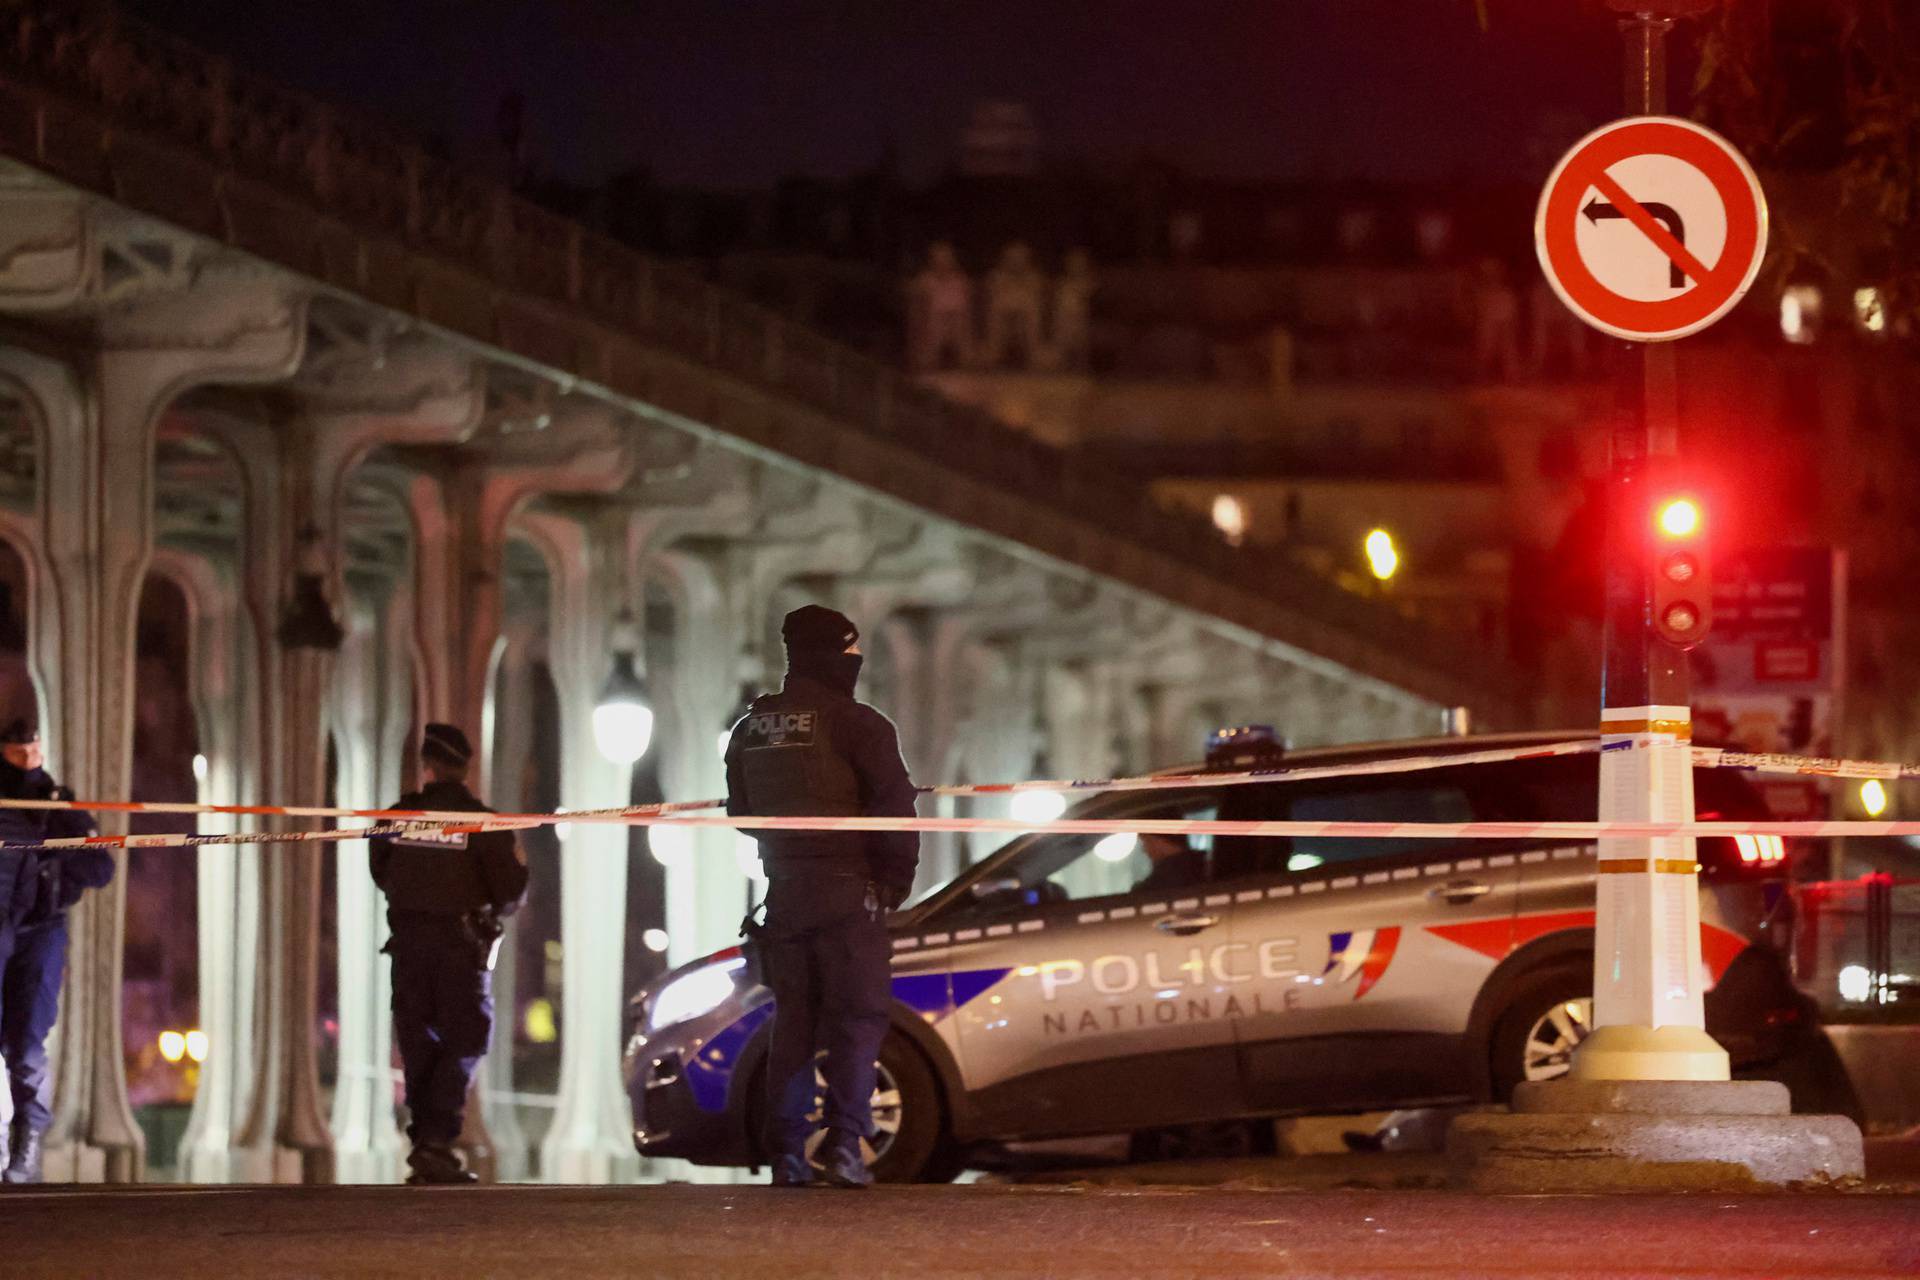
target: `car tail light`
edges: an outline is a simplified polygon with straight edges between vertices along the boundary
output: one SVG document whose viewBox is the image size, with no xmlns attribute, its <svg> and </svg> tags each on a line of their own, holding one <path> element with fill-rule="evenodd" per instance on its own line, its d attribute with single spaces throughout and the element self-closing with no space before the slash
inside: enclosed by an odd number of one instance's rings
<svg viewBox="0 0 1920 1280">
<path fill-rule="evenodd" d="M 1784 873 L 1788 866 L 1788 849 L 1782 837 L 1770 835 L 1737 834 L 1729 837 L 1702 837 L 1697 841 L 1698 855 L 1704 870 L 1726 874 L 1769 876 Z M 1699 821 L 1720 821 L 1725 817 L 1720 811 L 1701 809 L 1696 816 Z"/>
<path fill-rule="evenodd" d="M 1740 861 L 1745 866 L 1760 869 L 1769 869 L 1783 865 L 1786 859 L 1785 843 L 1780 836 L 1740 834 L 1733 837 Z"/>
</svg>

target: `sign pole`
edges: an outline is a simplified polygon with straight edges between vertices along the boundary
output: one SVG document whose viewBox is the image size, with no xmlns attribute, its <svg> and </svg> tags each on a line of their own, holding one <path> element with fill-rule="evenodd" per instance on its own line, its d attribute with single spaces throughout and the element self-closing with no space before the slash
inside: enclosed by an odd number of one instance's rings
<svg viewBox="0 0 1920 1280">
<path fill-rule="evenodd" d="M 1692 818 L 1691 715 L 1685 650 L 1708 632 L 1712 601 L 1702 505 L 1679 494 L 1663 494 L 1678 440 L 1674 341 L 1725 316 L 1751 285 L 1766 249 L 1766 195 L 1743 156 L 1711 130 L 1665 115 L 1665 41 L 1675 19 L 1710 9 L 1714 0 L 1606 0 L 1623 18 L 1627 117 L 1598 128 L 1574 145 L 1546 181 L 1535 218 L 1535 246 L 1546 280 L 1577 318 L 1628 343 L 1620 352 L 1618 412 L 1612 428 L 1605 580 L 1599 815 L 1603 820 L 1671 821 Z M 1593 1032 L 1577 1047 L 1565 1077 L 1516 1084 L 1508 1112 L 1473 1112 L 1456 1118 L 1447 1139 L 1454 1182 L 1479 1191 L 1531 1193 L 1653 1189 L 1728 1190 L 1801 1184 L 1864 1175 L 1864 1146 L 1857 1126 L 1842 1116 L 1793 1116 L 1787 1087 L 1773 1081 L 1731 1081 L 1727 1054 L 1705 1031 L 1697 866 L 1693 839 L 1601 839 L 1597 867 Z"/>
<path fill-rule="evenodd" d="M 1641 341 L 1622 349 L 1617 410 L 1612 430 L 1604 608 L 1599 816 L 1603 820 L 1692 820 L 1691 719 L 1686 654 L 1657 635 L 1652 625 L 1652 480 L 1677 450 L 1677 380 L 1674 348 L 1667 342 Z M 1598 859 L 1593 1032 L 1576 1051 L 1571 1070 L 1574 1078 L 1593 1080 L 1728 1080 L 1729 1056 L 1704 1030 L 1696 845 L 1690 838 L 1602 839 Z M 1666 114 L 1666 40 L 1675 20 L 1652 0 L 1612 1 L 1623 15 L 1625 108 L 1632 117 Z"/>
</svg>

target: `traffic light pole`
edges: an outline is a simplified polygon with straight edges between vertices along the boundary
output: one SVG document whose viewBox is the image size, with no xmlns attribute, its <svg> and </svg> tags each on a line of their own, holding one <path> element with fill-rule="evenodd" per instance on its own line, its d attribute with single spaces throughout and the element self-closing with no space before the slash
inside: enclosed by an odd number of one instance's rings
<svg viewBox="0 0 1920 1280">
<path fill-rule="evenodd" d="M 1845 1117 L 1792 1115 L 1789 1090 L 1777 1081 L 1731 1081 L 1728 1056 L 1704 1030 L 1697 866 L 1692 839 L 1600 840 L 1593 984 L 1596 1027 L 1575 1052 L 1567 1076 L 1516 1084 L 1507 1111 L 1479 1110 L 1455 1118 L 1447 1138 L 1452 1182 L 1477 1191 L 1530 1194 L 1632 1190 L 1726 1191 L 1827 1183 L 1865 1175 L 1864 1145 L 1858 1127 Z M 1614 425 L 1606 568 L 1599 814 L 1603 820 L 1681 820 L 1693 818 L 1690 713 L 1685 650 L 1704 635 L 1710 615 L 1703 506 L 1675 495 L 1661 502 L 1675 448 L 1677 404 L 1673 346 L 1650 341 L 1621 352 L 1620 413 Z M 1664 40 L 1675 18 L 1702 12 L 1713 0 L 1606 0 L 1624 19 L 1629 114 L 1647 117 L 1665 112 Z M 1543 267 L 1552 255 L 1543 238 Z"/>
<path fill-rule="evenodd" d="M 1629 344 L 1621 353 L 1618 403 L 1611 444 L 1604 611 L 1599 816 L 1602 821 L 1692 820 L 1694 814 L 1690 750 L 1691 721 L 1687 655 L 1656 633 L 1653 617 L 1653 484 L 1677 449 L 1677 385 L 1675 351 L 1667 342 Z M 1603 839 L 1599 844 L 1594 979 L 1594 1030 L 1575 1052 L 1571 1075 L 1586 1080 L 1727 1080 L 1729 1057 L 1704 1029 L 1697 865 L 1693 838 Z M 1674 19 L 1653 0 L 1630 5 L 1631 10 L 1619 22 L 1625 42 L 1625 104 L 1629 116 L 1666 114 L 1666 40 Z"/>
</svg>

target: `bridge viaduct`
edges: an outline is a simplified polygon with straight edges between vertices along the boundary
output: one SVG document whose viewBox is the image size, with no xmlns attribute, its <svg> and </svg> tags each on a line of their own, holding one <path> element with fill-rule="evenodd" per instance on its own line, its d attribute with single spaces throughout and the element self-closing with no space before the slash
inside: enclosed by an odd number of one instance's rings
<svg viewBox="0 0 1920 1280">
<path fill-rule="evenodd" d="M 487 794 L 503 808 L 525 804 L 526 759 L 551 754 L 565 807 L 627 804 L 632 776 L 596 750 L 590 716 L 618 648 L 639 659 L 658 715 L 651 767 L 672 800 L 724 791 L 715 741 L 749 690 L 779 678 L 778 619 L 805 599 L 845 608 L 871 637 L 869 695 L 895 716 L 920 780 L 1100 775 L 1188 758 L 1216 720 L 1275 721 L 1300 743 L 1427 732 L 1456 704 L 1497 725 L 1525 714 L 1490 655 L 1459 651 L 1379 604 L 1220 541 L 1208 525 L 1155 510 L 1134 484 L 1090 470 L 813 333 L 566 221 L 359 119 L 89 6 L 34 0 L 0 7 L 0 521 L 27 607 L 26 665 L 57 774 L 87 797 L 125 797 L 132 781 L 136 630 L 144 587 L 163 579 L 187 602 L 190 685 L 207 802 L 378 805 L 399 793 L 420 723 L 446 717 L 476 730 Z M 197 878 L 201 1020 L 211 1042 L 179 1164 L 191 1180 L 391 1180 L 402 1148 L 392 1118 L 381 905 L 366 876 L 363 845 L 329 854 L 264 847 L 198 851 Z M 636 1174 L 617 1073 L 630 840 L 623 829 L 578 826 L 559 843 L 565 1032 L 556 1117 L 535 1152 L 508 1107 L 485 1108 L 499 1174 L 597 1182 Z M 143 1151 L 124 1083 L 121 995 L 127 876 L 78 911 L 60 1040 L 52 1177 L 137 1179 Z M 664 866 L 664 926 L 676 962 L 730 942 L 748 887 L 730 834 L 711 832 Z M 339 1065 L 329 1103 L 315 1064 L 323 857 L 337 857 Z M 927 875 L 950 874 L 967 855 L 958 841 L 931 842 Z M 554 708 L 551 734 L 534 732 L 540 697 Z"/>
</svg>

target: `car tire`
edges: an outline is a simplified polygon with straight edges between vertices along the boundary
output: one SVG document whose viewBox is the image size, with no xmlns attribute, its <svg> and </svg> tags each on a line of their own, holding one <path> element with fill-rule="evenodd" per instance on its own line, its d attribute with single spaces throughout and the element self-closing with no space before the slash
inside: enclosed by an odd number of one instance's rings
<svg viewBox="0 0 1920 1280">
<path fill-rule="evenodd" d="M 1535 1029 L 1569 1003 L 1586 1002 L 1590 1010 L 1592 995 L 1592 973 L 1590 965 L 1557 965 L 1521 979 L 1494 1024 L 1489 1043 L 1491 1077 L 1494 1101 L 1508 1104 L 1515 1086 L 1529 1079 L 1529 1042 L 1534 1039 Z M 1575 1044 L 1585 1035 L 1578 1019 L 1561 1019 L 1574 1024 L 1579 1034 L 1565 1037 Z"/>
<path fill-rule="evenodd" d="M 964 1169 L 960 1153 L 948 1137 L 946 1108 L 940 1085 L 924 1056 L 898 1031 L 888 1030 L 878 1058 L 884 1079 L 891 1079 L 899 1096 L 899 1124 L 889 1145 L 869 1164 L 878 1181 L 895 1183 L 949 1182 Z M 755 1073 L 748 1100 L 747 1124 L 755 1150 L 763 1163 L 767 1159 L 762 1143 L 766 1119 L 766 1070 L 764 1062 Z"/>
<path fill-rule="evenodd" d="M 877 1181 L 898 1183 L 949 1181 L 960 1171 L 948 1156 L 947 1121 L 942 1093 L 934 1073 L 921 1052 L 897 1031 L 890 1030 L 882 1044 L 879 1063 L 896 1084 L 900 1102 L 900 1124 L 889 1147 L 871 1165 Z"/>
</svg>

